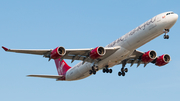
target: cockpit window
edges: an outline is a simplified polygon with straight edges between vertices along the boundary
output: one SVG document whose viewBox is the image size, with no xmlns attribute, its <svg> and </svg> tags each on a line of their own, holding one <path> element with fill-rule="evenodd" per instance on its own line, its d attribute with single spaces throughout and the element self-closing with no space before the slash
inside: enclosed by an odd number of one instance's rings
<svg viewBox="0 0 180 101">
<path fill-rule="evenodd" d="M 168 13 L 165 15 L 170 15 L 172 13 Z"/>
<path fill-rule="evenodd" d="M 174 13 L 174 12 L 170 12 L 165 15 L 175 14 Z"/>
</svg>

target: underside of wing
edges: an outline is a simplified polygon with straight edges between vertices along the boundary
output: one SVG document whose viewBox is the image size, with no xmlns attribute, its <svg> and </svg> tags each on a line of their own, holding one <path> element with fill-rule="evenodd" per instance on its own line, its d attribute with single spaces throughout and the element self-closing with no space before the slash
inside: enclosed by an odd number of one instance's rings
<svg viewBox="0 0 180 101">
<path fill-rule="evenodd" d="M 103 60 L 105 58 L 106 58 L 115 52 L 119 49 L 120 49 L 120 46 L 112 47 L 100 47 L 84 49 L 66 49 L 63 47 L 58 47 L 54 49 L 9 49 L 5 47 L 2 46 L 3 49 L 8 52 L 24 53 L 26 54 L 43 55 L 43 57 L 49 58 L 49 60 L 52 59 L 56 59 L 61 58 L 61 60 L 65 59 L 69 59 L 73 61 L 72 62 L 75 60 L 81 60 L 84 62 L 82 63 L 87 62 L 93 63 L 91 62 L 97 62 Z"/>
<path fill-rule="evenodd" d="M 134 50 L 134 52 L 128 57 L 124 60 L 119 63 L 120 65 L 121 63 L 124 68 L 127 63 L 131 64 L 131 67 L 135 62 L 137 64 L 137 68 L 140 64 L 145 64 L 141 61 L 140 57 L 141 59 L 141 56 L 145 53 L 140 51 Z M 145 65 L 146 67 L 146 64 Z"/>
<path fill-rule="evenodd" d="M 94 48 L 86 49 L 67 49 L 66 52 L 67 50 L 67 55 L 61 58 L 64 59 L 71 59 L 73 63 L 74 60 L 82 60 L 84 62 L 90 62 L 91 63 L 97 61 L 104 60 L 102 59 L 106 58 L 111 55 L 119 49 L 121 47 L 111 47 L 109 48 L 104 48 L 105 52 L 106 51 L 104 55 L 96 59 L 91 58 L 90 54 L 93 49 Z"/>
</svg>

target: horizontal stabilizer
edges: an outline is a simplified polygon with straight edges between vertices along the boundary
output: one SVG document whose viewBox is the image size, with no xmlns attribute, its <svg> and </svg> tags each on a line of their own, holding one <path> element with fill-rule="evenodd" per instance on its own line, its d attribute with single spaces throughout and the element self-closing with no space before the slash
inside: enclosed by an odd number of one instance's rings
<svg viewBox="0 0 180 101">
<path fill-rule="evenodd" d="M 63 77 L 63 75 L 26 75 L 29 77 L 37 77 L 48 78 L 57 79 Z"/>
</svg>

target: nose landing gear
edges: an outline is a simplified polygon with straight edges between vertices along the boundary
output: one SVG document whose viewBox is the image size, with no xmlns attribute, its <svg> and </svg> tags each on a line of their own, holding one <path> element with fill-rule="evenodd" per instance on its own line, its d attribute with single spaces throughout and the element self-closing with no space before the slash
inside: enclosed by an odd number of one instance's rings
<svg viewBox="0 0 180 101">
<path fill-rule="evenodd" d="M 164 29 L 163 33 L 164 32 L 165 33 L 164 38 L 165 39 L 169 39 L 169 35 L 166 34 L 169 32 L 169 29 Z"/>
</svg>

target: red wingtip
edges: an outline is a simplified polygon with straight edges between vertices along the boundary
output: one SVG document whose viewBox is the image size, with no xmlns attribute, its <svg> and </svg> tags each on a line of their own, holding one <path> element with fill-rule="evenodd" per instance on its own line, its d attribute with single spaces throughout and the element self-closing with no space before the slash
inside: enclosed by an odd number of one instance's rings
<svg viewBox="0 0 180 101">
<path fill-rule="evenodd" d="M 1 47 L 6 51 L 10 50 L 9 49 L 3 46 Z"/>
</svg>

